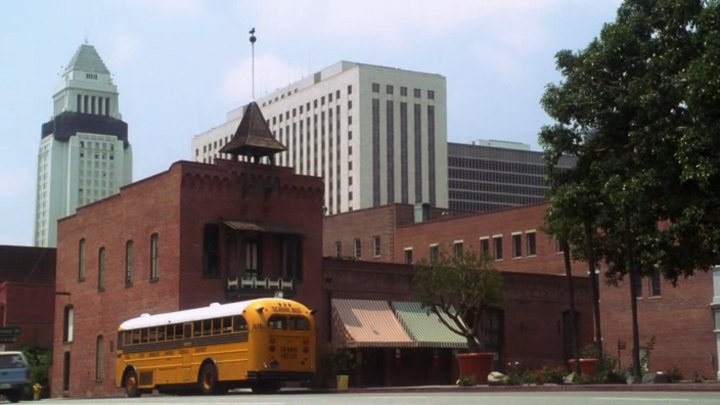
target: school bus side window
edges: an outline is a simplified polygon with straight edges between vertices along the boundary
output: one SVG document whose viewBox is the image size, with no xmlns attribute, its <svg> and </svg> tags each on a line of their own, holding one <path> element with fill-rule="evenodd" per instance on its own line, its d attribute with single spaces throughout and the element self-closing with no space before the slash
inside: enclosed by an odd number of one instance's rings
<svg viewBox="0 0 720 405">
<path fill-rule="evenodd" d="M 247 330 L 247 323 L 243 316 L 236 316 L 232 319 L 234 319 L 233 326 L 234 331 L 242 331 Z"/>
<path fill-rule="evenodd" d="M 222 320 L 222 333 L 231 333 L 232 331 L 232 318 L 230 317 L 223 317 Z"/>
</svg>

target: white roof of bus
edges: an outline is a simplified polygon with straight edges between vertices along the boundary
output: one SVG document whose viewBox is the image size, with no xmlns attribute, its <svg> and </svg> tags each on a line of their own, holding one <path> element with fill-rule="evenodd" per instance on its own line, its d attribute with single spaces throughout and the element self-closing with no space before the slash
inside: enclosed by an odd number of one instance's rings
<svg viewBox="0 0 720 405">
<path fill-rule="evenodd" d="M 279 299 L 268 299 L 266 298 L 223 304 L 214 303 L 204 307 L 152 315 L 144 314 L 139 317 L 127 320 L 119 326 L 119 330 L 127 330 L 155 326 L 188 322 L 199 320 L 228 316 L 239 315 L 251 304 L 267 301 L 278 302 L 276 301 L 294 302 L 294 301 Z"/>
</svg>

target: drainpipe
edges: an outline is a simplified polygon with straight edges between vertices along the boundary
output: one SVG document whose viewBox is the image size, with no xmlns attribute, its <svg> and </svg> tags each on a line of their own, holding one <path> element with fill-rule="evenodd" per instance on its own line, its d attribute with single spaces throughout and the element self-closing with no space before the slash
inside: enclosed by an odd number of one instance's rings
<svg viewBox="0 0 720 405">
<path fill-rule="evenodd" d="M 716 360 L 714 365 L 716 368 L 716 379 L 720 382 L 720 361 L 717 360 L 720 359 L 720 266 L 716 266 L 712 269 L 713 277 L 713 300 L 710 306 L 713 312 L 714 324 L 714 331 L 716 335 L 716 354 L 715 358 Z"/>
</svg>

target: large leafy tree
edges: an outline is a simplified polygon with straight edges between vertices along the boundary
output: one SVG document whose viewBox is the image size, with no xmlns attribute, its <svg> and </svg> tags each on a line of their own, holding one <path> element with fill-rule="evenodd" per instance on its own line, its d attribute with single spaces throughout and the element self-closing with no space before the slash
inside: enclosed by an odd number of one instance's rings
<svg viewBox="0 0 720 405">
<path fill-rule="evenodd" d="M 480 255 L 470 252 L 456 255 L 443 254 L 435 261 L 422 261 L 416 268 L 413 284 L 416 297 L 423 307 L 436 314 L 442 322 L 453 332 L 466 338 L 470 352 L 480 352 L 481 342 L 476 333 L 482 321 L 483 312 L 489 307 L 499 304 L 502 300 L 502 274 L 491 266 L 492 260 L 488 255 Z"/>
<path fill-rule="evenodd" d="M 562 82 L 548 86 L 542 100 L 543 107 L 556 122 L 541 129 L 540 138 L 550 167 L 554 168 L 562 154 L 572 154 L 578 158 L 576 167 L 568 172 L 550 171 L 553 187 L 547 219 L 549 231 L 568 240 L 581 258 L 599 257 L 605 261 L 607 281 L 616 282 L 626 277 L 633 281 L 657 271 L 674 283 L 698 270 L 706 270 L 719 260 L 720 233 L 718 179 L 718 97 L 717 63 L 720 40 L 718 33 L 718 2 L 697 0 L 626 0 L 619 8 L 616 21 L 605 25 L 597 38 L 579 52 L 563 50 L 556 55 L 557 66 L 563 77 Z M 633 316 L 633 356 L 635 373 L 640 374 L 635 282 L 630 282 L 630 293 Z"/>
</svg>

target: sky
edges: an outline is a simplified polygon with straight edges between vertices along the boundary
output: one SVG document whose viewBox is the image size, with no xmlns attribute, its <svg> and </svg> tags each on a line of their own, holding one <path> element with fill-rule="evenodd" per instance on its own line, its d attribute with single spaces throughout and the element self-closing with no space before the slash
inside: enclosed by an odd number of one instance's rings
<svg viewBox="0 0 720 405">
<path fill-rule="evenodd" d="M 227 112 L 248 103 L 252 97 L 252 52 L 247 31 L 255 27 L 255 95 L 259 97 L 342 60 L 441 74 L 447 81 L 447 137 L 452 143 L 488 139 L 526 143 L 539 152 L 537 137 L 541 126 L 552 122 L 539 104 L 546 85 L 562 81 L 555 67 L 555 54 L 562 49 L 582 50 L 598 35 L 604 23 L 615 21 L 619 0 L 118 0 L 35 0 L 0 2 L 0 177 L 0 245 L 33 245 L 37 159 L 42 124 L 51 119 L 53 94 L 59 89 L 61 72 L 82 43 L 93 44 L 112 74 L 120 95 L 119 106 L 123 119 L 128 125 L 134 160 L 133 177 L 134 182 L 167 170 L 174 161 L 191 159 L 191 138 L 224 122 Z"/>
</svg>

